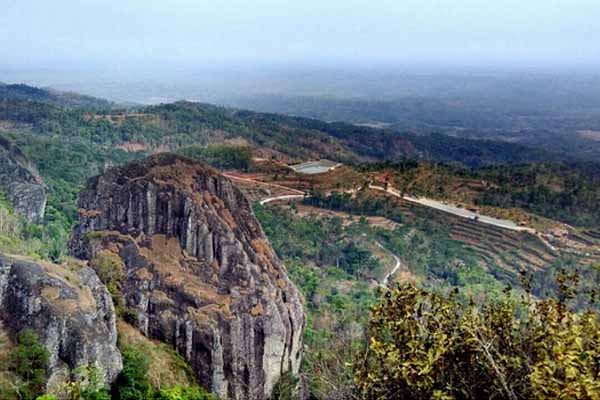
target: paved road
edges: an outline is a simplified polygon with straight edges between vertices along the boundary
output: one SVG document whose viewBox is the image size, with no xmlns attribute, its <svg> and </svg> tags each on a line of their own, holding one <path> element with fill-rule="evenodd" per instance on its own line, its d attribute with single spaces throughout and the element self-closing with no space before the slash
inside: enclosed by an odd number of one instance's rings
<svg viewBox="0 0 600 400">
<path fill-rule="evenodd" d="M 382 245 L 378 242 L 376 242 L 376 245 L 389 254 L 394 258 L 396 264 L 395 265 L 385 276 L 381 283 L 380 282 L 380 286 L 384 288 L 388 288 L 389 282 L 389 278 L 393 275 L 402 267 L 402 263 L 399 257 L 397 256 Z"/>
<path fill-rule="evenodd" d="M 486 224 L 515 231 L 527 232 L 534 235 L 539 238 L 544 245 L 554 252 L 559 250 L 547 241 L 539 232 L 532 228 L 520 226 L 509 220 L 505 220 L 483 215 L 461 208 L 434 200 L 425 198 L 415 198 L 410 196 L 404 195 L 392 187 L 388 187 L 387 190 L 383 187 L 369 184 L 369 188 L 374 190 L 383 191 L 396 197 L 431 208 L 458 216 L 466 219 L 473 220 Z M 276 184 L 254 180 L 224 173 L 223 175 L 231 179 L 281 188 L 298 194 L 283 195 L 267 198 L 260 201 L 261 205 L 280 200 L 302 199 L 308 196 L 308 194 L 300 190 Z M 345 192 L 348 193 L 354 193 L 358 189 L 352 189 Z"/>
<path fill-rule="evenodd" d="M 461 217 L 506 229 L 518 231 L 525 231 L 535 234 L 536 232 L 534 229 L 520 226 L 513 222 L 513 221 L 500 219 L 483 215 L 461 208 L 434 200 L 425 198 L 416 198 L 402 194 L 389 186 L 387 190 L 383 187 L 373 185 L 369 185 L 369 188 L 385 192 L 408 201 L 432 208 Z"/>
<path fill-rule="evenodd" d="M 415 198 L 405 195 L 404 196 L 398 191 L 390 187 L 387 190 L 383 187 L 373 185 L 369 185 L 370 189 L 382 191 L 411 202 L 419 204 L 471 220 L 475 220 L 479 222 L 498 227 L 515 231 L 526 232 L 536 236 L 543 244 L 553 252 L 557 252 L 558 249 L 546 240 L 541 233 L 530 227 L 523 227 L 518 225 L 512 221 L 500 219 L 483 215 L 434 200 L 425 198 Z"/>
<path fill-rule="evenodd" d="M 304 198 L 308 195 L 304 194 L 293 194 L 291 195 L 284 195 L 267 198 L 260 201 L 259 204 L 262 205 L 272 202 L 280 200 L 284 200 L 299 199 Z"/>
</svg>

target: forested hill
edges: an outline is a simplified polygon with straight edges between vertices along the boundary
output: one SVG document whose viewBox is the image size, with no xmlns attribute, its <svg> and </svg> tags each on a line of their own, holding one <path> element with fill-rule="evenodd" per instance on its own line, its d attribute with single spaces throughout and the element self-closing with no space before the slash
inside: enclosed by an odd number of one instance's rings
<svg viewBox="0 0 600 400">
<path fill-rule="evenodd" d="M 7 99 L 33 101 L 46 103 L 69 108 L 81 108 L 99 110 L 110 109 L 114 107 L 113 103 L 106 100 L 70 92 L 61 92 L 50 89 L 44 89 L 21 84 L 5 84 L 0 81 L 0 99 Z"/>
<path fill-rule="evenodd" d="M 150 147 L 171 150 L 191 144 L 207 144 L 229 140 L 244 140 L 253 146 L 289 159 L 326 158 L 347 162 L 392 161 L 408 158 L 460 163 L 472 167 L 509 163 L 518 163 L 565 159 L 565 157 L 510 143 L 457 138 L 441 134 L 418 135 L 341 123 L 329 123 L 318 120 L 220 107 L 201 103 L 183 102 L 116 111 L 113 104 L 106 101 L 73 94 L 57 93 L 24 85 L 1 85 L 0 90 L 0 120 L 6 124 L 30 124 L 32 133 L 54 137 L 59 136 L 91 141 L 96 144 L 120 145 L 138 141 Z"/>
</svg>

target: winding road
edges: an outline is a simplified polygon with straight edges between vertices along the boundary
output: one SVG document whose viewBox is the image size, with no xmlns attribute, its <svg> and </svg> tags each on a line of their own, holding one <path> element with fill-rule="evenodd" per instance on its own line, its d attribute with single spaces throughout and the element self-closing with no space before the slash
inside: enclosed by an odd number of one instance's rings
<svg viewBox="0 0 600 400">
<path fill-rule="evenodd" d="M 378 242 L 376 242 L 376 245 L 387 253 L 392 256 L 395 261 L 395 265 L 384 277 L 381 283 L 380 282 L 380 286 L 387 289 L 389 284 L 389 280 L 391 276 L 395 274 L 402 266 L 402 262 L 399 257 L 390 251 Z"/>
<path fill-rule="evenodd" d="M 527 232 L 539 238 L 544 245 L 554 252 L 559 250 L 550 243 L 538 232 L 534 228 L 519 226 L 513 221 L 501 219 L 483 215 L 461 208 L 435 200 L 426 198 L 417 198 L 405 195 L 392 187 L 383 188 L 369 183 L 368 188 L 374 190 L 381 191 L 410 202 L 451 214 L 467 219 L 510 230 L 523 232 Z M 261 185 L 276 187 L 296 194 L 289 194 L 271 197 L 264 199 L 259 202 L 262 205 L 281 200 L 289 200 L 306 198 L 309 194 L 300 190 L 272 183 L 264 182 L 225 173 L 223 173 L 224 176 L 234 180 L 238 180 Z M 357 191 L 355 188 L 346 192 L 353 193 Z"/>
<path fill-rule="evenodd" d="M 305 194 L 293 194 L 289 195 L 284 195 L 276 196 L 264 199 L 259 202 L 260 205 L 263 205 L 272 202 L 280 200 L 284 200 L 299 199 L 307 197 L 307 195 Z"/>
</svg>

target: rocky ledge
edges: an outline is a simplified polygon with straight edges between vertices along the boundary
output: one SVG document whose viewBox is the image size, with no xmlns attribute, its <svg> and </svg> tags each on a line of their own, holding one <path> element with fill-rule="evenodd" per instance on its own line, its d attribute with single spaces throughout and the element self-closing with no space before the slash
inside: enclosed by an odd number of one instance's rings
<svg viewBox="0 0 600 400">
<path fill-rule="evenodd" d="M 92 260 L 110 253 L 122 259 L 123 279 L 120 285 L 125 303 L 139 330 L 147 336 L 169 343 L 190 362 L 202 384 L 224 399 L 264 399 L 269 397 L 281 374 L 287 371 L 298 372 L 301 359 L 304 316 L 299 293 L 287 277 L 285 269 L 271 248 L 245 197 L 229 180 L 205 165 L 172 154 L 160 154 L 124 167 L 111 169 L 101 176 L 91 179 L 79 199 L 80 216 L 71 241 L 72 252 L 80 258 Z"/>
</svg>

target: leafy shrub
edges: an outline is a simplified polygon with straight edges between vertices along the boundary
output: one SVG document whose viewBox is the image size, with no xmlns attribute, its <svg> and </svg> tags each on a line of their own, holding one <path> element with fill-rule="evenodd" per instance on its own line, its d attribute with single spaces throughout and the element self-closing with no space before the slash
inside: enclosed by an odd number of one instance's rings
<svg viewBox="0 0 600 400">
<path fill-rule="evenodd" d="M 111 397 L 107 388 L 98 369 L 92 366 L 85 366 L 75 370 L 74 379 L 67 383 L 65 389 L 68 400 L 111 400 Z"/>
<path fill-rule="evenodd" d="M 201 388 L 196 386 L 192 387 L 185 387 L 177 386 L 172 388 L 160 389 L 154 398 L 157 400 L 216 400 L 215 396 L 206 392 L 205 390 Z"/>
<path fill-rule="evenodd" d="M 369 341 L 366 351 L 356 360 L 356 382 L 365 399 L 456 399 L 553 399 L 557 398 L 590 399 L 600 397 L 600 326 L 598 314 L 591 310 L 580 314 L 569 311 L 566 302 L 569 296 L 554 300 L 534 301 L 524 296 L 521 302 L 507 300 L 485 304 L 481 309 L 472 304 L 466 307 L 452 296 L 446 297 L 420 289 L 412 285 L 403 285 L 388 293 L 385 299 L 373 309 L 369 327 Z"/>
</svg>

